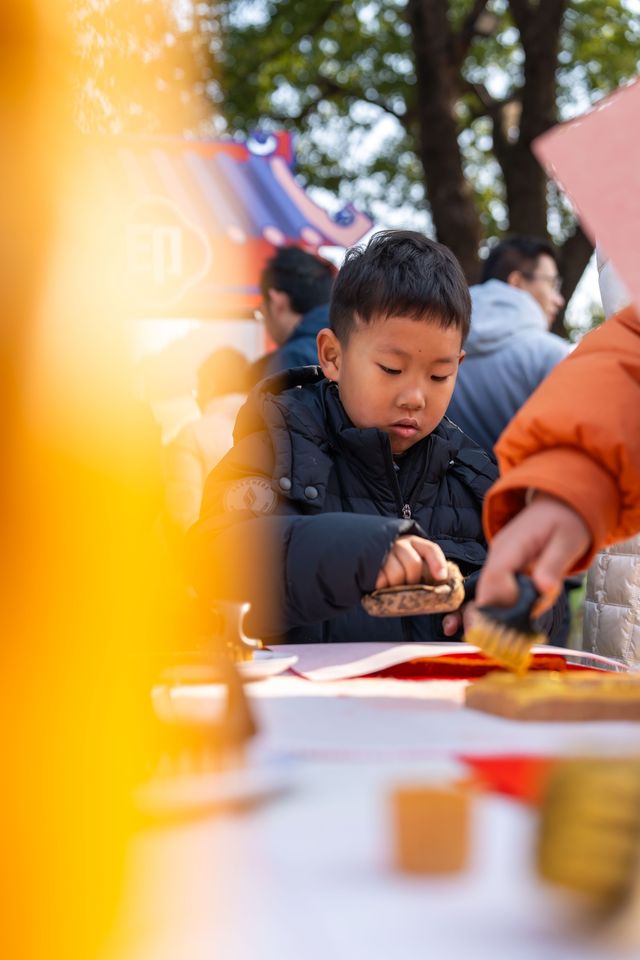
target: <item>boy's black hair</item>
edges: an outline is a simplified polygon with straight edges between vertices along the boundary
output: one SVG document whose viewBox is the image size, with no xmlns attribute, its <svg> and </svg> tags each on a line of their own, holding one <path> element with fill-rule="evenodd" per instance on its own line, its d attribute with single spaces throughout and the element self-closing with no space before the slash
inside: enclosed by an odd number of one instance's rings
<svg viewBox="0 0 640 960">
<path fill-rule="evenodd" d="M 358 246 L 350 249 L 335 281 L 330 306 L 330 326 L 343 345 L 358 323 L 367 324 L 374 320 L 400 316 L 418 320 L 431 320 L 444 327 L 458 327 L 463 342 L 469 331 L 471 306 L 467 283 L 458 261 L 448 248 L 414 231 L 390 230 L 376 233 L 365 247 Z"/>
<path fill-rule="evenodd" d="M 267 262 L 262 272 L 260 282 L 262 293 L 265 299 L 270 288 L 284 292 L 288 295 L 292 309 L 297 313 L 304 314 L 314 307 L 328 303 L 336 271 L 333 265 L 297 247 L 281 247 Z"/>
<path fill-rule="evenodd" d="M 526 236 L 512 236 L 502 241 L 492 248 L 483 266 L 482 277 L 483 283 L 491 279 L 497 279 L 507 283 L 510 274 L 514 271 L 518 271 L 525 276 L 530 276 L 535 270 L 540 256 L 549 255 L 558 266 L 557 253 L 552 245 L 547 241 L 538 237 Z"/>
</svg>

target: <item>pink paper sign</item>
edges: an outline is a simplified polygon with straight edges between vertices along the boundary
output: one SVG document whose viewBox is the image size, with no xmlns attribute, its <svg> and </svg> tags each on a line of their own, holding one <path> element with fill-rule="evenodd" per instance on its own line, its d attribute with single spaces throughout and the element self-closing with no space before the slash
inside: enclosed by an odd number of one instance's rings
<svg viewBox="0 0 640 960">
<path fill-rule="evenodd" d="M 586 233 L 604 249 L 636 304 L 640 305 L 640 80 L 636 80 L 603 100 L 598 106 L 575 120 L 559 125 L 537 139 L 533 145 L 534 152 L 549 174 L 561 187 L 571 199 Z"/>
</svg>

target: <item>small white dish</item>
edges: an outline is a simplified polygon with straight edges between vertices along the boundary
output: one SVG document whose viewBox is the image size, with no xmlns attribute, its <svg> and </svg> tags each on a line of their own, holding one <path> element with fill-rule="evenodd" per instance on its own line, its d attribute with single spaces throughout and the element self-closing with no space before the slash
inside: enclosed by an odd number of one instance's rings
<svg viewBox="0 0 640 960">
<path fill-rule="evenodd" d="M 260 680 L 283 673 L 298 661 L 298 655 L 283 656 L 268 649 L 261 649 L 255 651 L 251 660 L 243 661 L 236 664 L 236 668 L 241 677 L 246 680 Z"/>
</svg>

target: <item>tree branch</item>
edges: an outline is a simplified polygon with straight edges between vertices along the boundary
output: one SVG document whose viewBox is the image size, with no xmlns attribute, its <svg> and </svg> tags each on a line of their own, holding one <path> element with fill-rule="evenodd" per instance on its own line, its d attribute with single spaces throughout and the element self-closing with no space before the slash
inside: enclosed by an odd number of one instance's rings
<svg viewBox="0 0 640 960">
<path fill-rule="evenodd" d="M 396 119 L 405 126 L 409 114 L 408 110 L 404 115 L 395 110 L 381 98 L 372 97 L 361 91 L 354 91 L 344 87 L 340 88 L 343 95 L 364 101 L 378 107 Z"/>
<path fill-rule="evenodd" d="M 478 19 L 485 10 L 488 4 L 488 0 L 474 0 L 472 8 L 466 17 L 459 31 L 455 33 L 450 31 L 448 40 L 449 58 L 452 66 L 460 73 L 474 37 L 482 35 L 477 28 Z"/>
<path fill-rule="evenodd" d="M 508 137 L 505 125 L 505 113 L 512 104 L 520 102 L 520 95 L 517 91 L 502 99 L 498 100 L 491 95 L 484 84 L 464 81 L 464 89 L 474 94 L 483 109 L 479 109 L 472 113 L 472 121 L 481 118 L 487 118 L 491 120 L 494 149 L 498 163 L 503 169 L 512 145 Z"/>
<path fill-rule="evenodd" d="M 290 53 L 294 44 L 304 37 L 308 36 L 313 37 L 321 30 L 332 15 L 342 4 L 342 0 L 330 0 L 322 10 L 319 16 L 309 26 L 301 25 L 297 32 L 293 34 L 286 35 L 282 45 L 273 49 L 270 53 L 268 59 L 271 61 L 276 60 Z M 249 72 L 256 68 L 254 64 Z M 275 17 L 271 24 L 275 22 Z"/>
<path fill-rule="evenodd" d="M 576 225 L 574 232 L 566 239 L 560 251 L 560 271 L 563 277 L 562 293 L 567 302 L 571 297 L 584 272 L 593 252 L 593 245 L 580 226 Z"/>
<path fill-rule="evenodd" d="M 559 34 L 562 21 L 567 4 L 567 0 L 539 0 L 535 6 L 531 5 L 530 0 L 508 0 L 510 10 L 515 24 L 520 34 L 520 38 L 526 54 L 532 54 L 538 49 L 548 50 L 550 42 Z"/>
<path fill-rule="evenodd" d="M 528 0 L 508 0 L 510 9 L 516 26 L 522 35 L 523 30 L 526 30 L 531 20 L 533 12 L 532 8 Z"/>
<path fill-rule="evenodd" d="M 489 0 L 474 0 L 473 6 L 466 18 L 460 30 L 453 38 L 453 47 L 458 64 L 462 63 L 474 38 L 477 34 L 476 25 L 479 16 L 486 8 Z"/>
<path fill-rule="evenodd" d="M 565 306 L 569 302 L 587 266 L 593 252 L 593 245 L 577 223 L 574 232 L 567 238 L 562 246 L 558 251 L 559 269 L 563 279 L 562 288 L 562 294 L 565 300 Z M 557 315 L 551 328 L 552 332 L 560 336 L 567 337 L 568 331 L 565 322 L 565 307 Z"/>
<path fill-rule="evenodd" d="M 491 116 L 500 109 L 502 102 L 495 99 L 489 92 L 487 88 L 483 83 L 473 82 L 464 78 L 460 87 L 468 92 L 474 94 L 484 109 L 483 112 L 477 111 L 476 118 L 484 116 Z"/>
<path fill-rule="evenodd" d="M 308 102 L 296 116 L 272 113 L 272 118 L 277 121 L 298 123 L 303 120 L 316 109 L 320 102 L 324 100 L 335 100 L 342 96 L 349 99 L 365 101 L 383 110 L 405 125 L 407 121 L 407 115 L 399 113 L 381 99 L 369 95 L 360 90 L 353 90 L 339 84 L 332 78 L 324 77 L 319 77 L 315 84 L 319 89 L 319 95 Z"/>
</svg>

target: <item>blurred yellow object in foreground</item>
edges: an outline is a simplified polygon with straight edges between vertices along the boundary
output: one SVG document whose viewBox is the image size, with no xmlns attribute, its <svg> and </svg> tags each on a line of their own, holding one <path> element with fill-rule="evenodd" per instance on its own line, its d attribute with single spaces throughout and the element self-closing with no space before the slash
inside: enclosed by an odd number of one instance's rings
<svg viewBox="0 0 640 960">
<path fill-rule="evenodd" d="M 593 905 L 609 913 L 620 908 L 640 880 L 640 758 L 603 759 L 599 758 L 582 758 L 560 762 L 552 771 L 542 807 L 537 853 L 538 871 L 545 879 L 587 897 Z"/>
<path fill-rule="evenodd" d="M 84 146 L 72 131 L 71 56 L 66 3 L 9 0 L 0 10 L 0 118 L 6 134 L 0 154 L 0 269 L 1 275 L 0 378 L 3 451 L 0 505 L 4 549 L 1 575 L 2 649 L 0 704 L 3 743 L 0 812 L 5 829 L 2 874 L 4 903 L 0 932 L 0 957 L 26 959 L 85 960 L 99 954 L 117 907 L 127 842 L 136 821 L 130 796 L 145 763 L 150 682 L 148 660 L 170 629 L 172 595 L 164 550 L 152 533 L 158 495 L 149 422 L 131 397 L 123 303 L 127 297 L 109 272 L 113 257 L 104 227 L 114 215 L 108 196 L 95 192 L 84 165 Z"/>
</svg>

